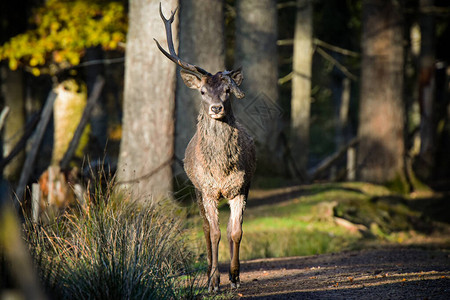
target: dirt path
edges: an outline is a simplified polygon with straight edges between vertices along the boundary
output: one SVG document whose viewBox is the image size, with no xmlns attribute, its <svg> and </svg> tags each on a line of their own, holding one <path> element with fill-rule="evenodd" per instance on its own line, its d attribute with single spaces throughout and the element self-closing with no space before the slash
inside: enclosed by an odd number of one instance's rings
<svg viewBox="0 0 450 300">
<path fill-rule="evenodd" d="M 450 299 L 450 250 L 432 250 L 409 248 L 395 248 L 390 248 L 366 250 L 304 257 L 296 257 L 245 261 L 241 263 L 241 287 L 235 294 L 237 299 L 384 299 Z M 222 265 L 221 270 L 222 291 L 229 290 L 229 282 L 226 275 L 227 265 Z"/>
</svg>

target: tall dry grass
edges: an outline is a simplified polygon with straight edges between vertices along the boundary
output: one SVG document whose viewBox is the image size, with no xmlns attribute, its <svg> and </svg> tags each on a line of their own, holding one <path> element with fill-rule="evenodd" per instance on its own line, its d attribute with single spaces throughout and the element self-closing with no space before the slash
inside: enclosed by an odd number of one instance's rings
<svg viewBox="0 0 450 300">
<path fill-rule="evenodd" d="M 186 247 L 181 228 L 181 219 L 174 213 L 173 204 L 162 201 L 154 205 L 141 202 L 117 191 L 113 178 L 106 181 L 103 175 L 88 199 L 86 207 L 69 210 L 51 224 L 35 224 L 28 220 L 25 224 L 26 239 L 28 243 L 42 282 L 48 294 L 57 299 L 167 299 L 194 298 L 203 291 L 204 284 L 198 280 L 199 276 L 192 268 L 192 255 Z"/>
</svg>

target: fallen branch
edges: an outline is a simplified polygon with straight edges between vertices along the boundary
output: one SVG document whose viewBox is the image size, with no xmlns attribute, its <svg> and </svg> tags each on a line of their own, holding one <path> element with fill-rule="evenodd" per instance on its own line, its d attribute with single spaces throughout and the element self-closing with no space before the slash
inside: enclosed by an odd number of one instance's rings
<svg viewBox="0 0 450 300">
<path fill-rule="evenodd" d="M 347 68 L 321 48 L 319 47 L 317 47 L 316 51 L 324 58 L 329 61 L 335 66 L 350 79 L 354 81 L 357 81 L 358 77 L 350 72 Z"/>
<path fill-rule="evenodd" d="M 7 117 L 10 111 L 10 108 L 7 106 L 5 106 L 1 112 L 0 115 L 0 130 L 3 129 L 4 124 Z"/>
<path fill-rule="evenodd" d="M 1 160 L 0 163 L 0 170 L 2 170 L 10 163 L 12 159 L 24 149 L 27 143 L 27 141 L 32 134 L 40 119 L 40 114 L 36 113 L 27 124 L 25 130 L 25 131 L 20 139 L 6 157 Z"/>
<path fill-rule="evenodd" d="M 360 54 L 356 52 L 346 49 L 330 44 L 316 38 L 315 38 L 313 42 L 315 45 L 326 48 L 337 53 L 339 53 L 347 56 L 356 57 L 360 57 Z"/>
<path fill-rule="evenodd" d="M 49 94 L 47 98 L 46 102 L 41 114 L 41 118 L 36 130 L 35 136 L 30 150 L 27 156 L 23 167 L 18 185 L 16 190 L 16 194 L 19 200 L 14 202 L 17 209 L 18 209 L 22 203 L 27 182 L 33 169 L 35 160 L 46 129 L 51 116 L 52 116 L 53 104 L 57 96 L 57 94 L 52 90 Z"/>
<path fill-rule="evenodd" d="M 360 57 L 360 53 L 353 51 L 333 45 L 316 38 L 314 39 L 313 40 L 313 44 L 316 46 L 322 47 L 337 53 L 339 53 L 343 55 L 354 57 Z M 281 40 L 277 40 L 277 46 L 291 46 L 295 43 L 293 39 L 283 39 Z"/>
</svg>

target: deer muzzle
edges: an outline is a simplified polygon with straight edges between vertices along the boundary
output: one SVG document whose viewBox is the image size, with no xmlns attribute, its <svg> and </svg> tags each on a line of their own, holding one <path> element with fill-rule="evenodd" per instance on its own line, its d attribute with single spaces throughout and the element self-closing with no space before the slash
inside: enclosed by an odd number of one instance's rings
<svg viewBox="0 0 450 300">
<path fill-rule="evenodd" d="M 209 116 L 214 119 L 220 119 L 224 117 L 225 115 L 225 113 L 223 105 L 219 104 L 212 104 L 214 105 L 210 105 L 209 110 Z"/>
</svg>

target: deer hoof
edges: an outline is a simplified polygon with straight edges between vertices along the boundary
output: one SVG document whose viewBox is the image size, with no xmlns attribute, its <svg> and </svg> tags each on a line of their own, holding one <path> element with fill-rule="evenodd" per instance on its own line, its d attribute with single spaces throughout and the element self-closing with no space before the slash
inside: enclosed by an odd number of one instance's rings
<svg viewBox="0 0 450 300">
<path fill-rule="evenodd" d="M 218 292 L 219 290 L 220 280 L 219 276 L 213 276 L 210 280 L 210 281 L 209 285 L 208 290 L 210 293 L 213 292 Z"/>
<path fill-rule="evenodd" d="M 238 289 L 240 286 L 240 282 L 231 282 L 231 289 Z"/>
<path fill-rule="evenodd" d="M 215 293 L 219 292 L 219 286 L 214 286 L 214 288 L 211 284 L 208 288 L 208 292 L 210 293 L 214 292 Z"/>
</svg>

